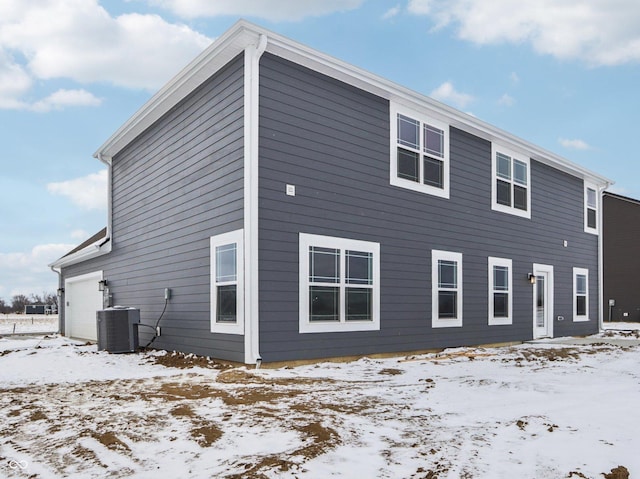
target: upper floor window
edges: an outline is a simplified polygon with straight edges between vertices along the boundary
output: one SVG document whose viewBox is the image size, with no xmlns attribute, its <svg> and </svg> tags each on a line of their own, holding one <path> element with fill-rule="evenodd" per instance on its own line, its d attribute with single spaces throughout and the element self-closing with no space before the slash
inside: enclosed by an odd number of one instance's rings
<svg viewBox="0 0 640 479">
<path fill-rule="evenodd" d="M 449 199 L 449 125 L 430 118 L 417 112 L 391 105 L 391 157 L 390 180 L 391 184 L 397 186 Z"/>
<path fill-rule="evenodd" d="M 299 331 L 303 333 L 375 330 L 379 329 L 379 243 L 300 233 L 299 240 L 300 255 L 299 300 Z"/>
<path fill-rule="evenodd" d="M 584 216 L 585 232 L 598 234 L 598 199 L 596 186 L 585 184 L 584 201 Z"/>
<path fill-rule="evenodd" d="M 434 250 L 432 252 L 432 327 L 462 327 L 462 253 Z"/>
<path fill-rule="evenodd" d="M 530 161 L 528 157 L 503 148 L 499 145 L 492 144 L 492 209 L 498 211 L 512 214 L 523 217 L 530 218 L 530 200 L 531 196 L 530 179 Z"/>
</svg>

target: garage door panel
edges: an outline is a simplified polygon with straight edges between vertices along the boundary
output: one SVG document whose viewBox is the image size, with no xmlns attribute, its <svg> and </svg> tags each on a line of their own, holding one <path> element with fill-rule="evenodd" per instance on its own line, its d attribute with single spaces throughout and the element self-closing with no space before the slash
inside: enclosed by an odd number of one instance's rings
<svg viewBox="0 0 640 479">
<path fill-rule="evenodd" d="M 102 278 L 102 271 L 74 278 L 67 279 L 65 286 L 65 332 L 68 337 L 97 341 L 96 318 L 96 311 L 103 309 L 102 300 L 102 293 L 98 289 L 98 283 Z"/>
</svg>

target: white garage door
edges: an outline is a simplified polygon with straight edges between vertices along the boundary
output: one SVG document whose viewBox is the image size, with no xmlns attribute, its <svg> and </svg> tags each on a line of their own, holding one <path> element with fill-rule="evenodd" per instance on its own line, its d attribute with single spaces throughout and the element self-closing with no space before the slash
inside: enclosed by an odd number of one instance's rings
<svg viewBox="0 0 640 479">
<path fill-rule="evenodd" d="M 96 311 L 103 309 L 102 292 L 98 290 L 98 282 L 103 279 L 103 273 L 101 271 L 69 278 L 65 280 L 65 335 L 69 337 L 97 341 L 96 318 Z"/>
</svg>

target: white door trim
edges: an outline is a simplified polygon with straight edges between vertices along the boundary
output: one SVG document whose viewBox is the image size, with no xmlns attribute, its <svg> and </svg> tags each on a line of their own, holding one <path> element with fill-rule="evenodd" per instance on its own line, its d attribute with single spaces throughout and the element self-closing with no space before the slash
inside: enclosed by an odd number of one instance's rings
<svg viewBox="0 0 640 479">
<path fill-rule="evenodd" d="M 546 318 L 544 330 L 540 330 L 537 326 L 536 319 L 536 292 L 537 284 L 532 284 L 533 300 L 532 314 L 533 322 L 533 338 L 536 339 L 544 337 L 553 337 L 554 299 L 554 267 L 551 265 L 539 264 L 533 263 L 533 271 L 534 277 L 546 273 L 545 296 L 545 316 Z"/>
</svg>

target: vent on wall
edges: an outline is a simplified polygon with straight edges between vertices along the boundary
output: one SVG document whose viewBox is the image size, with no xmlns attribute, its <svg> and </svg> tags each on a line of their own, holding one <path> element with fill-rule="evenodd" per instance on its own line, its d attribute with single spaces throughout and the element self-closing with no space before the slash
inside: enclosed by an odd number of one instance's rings
<svg viewBox="0 0 640 479">
<path fill-rule="evenodd" d="M 104 350 L 113 353 L 135 352 L 139 346 L 138 337 L 138 326 L 140 322 L 140 309 L 117 307 L 100 310 L 96 314 L 98 351 Z"/>
</svg>

